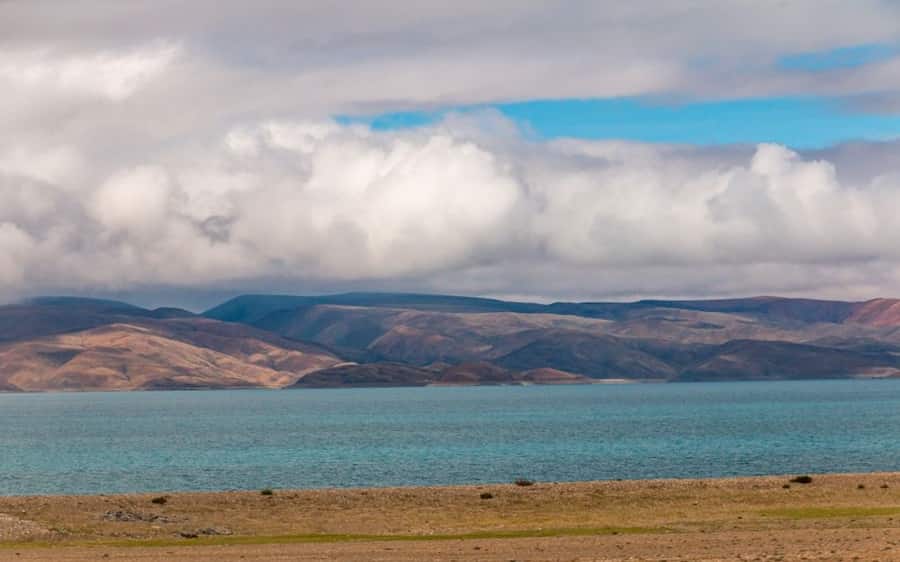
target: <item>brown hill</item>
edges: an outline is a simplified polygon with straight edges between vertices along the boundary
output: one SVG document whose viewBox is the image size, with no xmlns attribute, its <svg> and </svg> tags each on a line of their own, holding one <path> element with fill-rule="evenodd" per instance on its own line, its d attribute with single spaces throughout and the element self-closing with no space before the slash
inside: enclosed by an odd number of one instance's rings
<svg viewBox="0 0 900 562">
<path fill-rule="evenodd" d="M 19 392 L 22 390 L 11 383 L 5 382 L 0 382 L 0 392 Z"/>
<path fill-rule="evenodd" d="M 860 304 L 853 312 L 847 321 L 851 323 L 862 324 L 875 327 L 895 327 L 900 326 L 900 300 L 896 299 L 875 299 Z"/>
<path fill-rule="evenodd" d="M 522 382 L 523 378 L 520 374 L 487 362 L 481 361 L 479 362 L 470 362 L 448 367 L 441 372 L 436 382 L 443 384 L 464 385 L 483 385 L 514 384 Z"/>
<path fill-rule="evenodd" d="M 497 363 L 508 368 L 519 370 L 547 367 L 588 376 L 592 378 L 663 379 L 675 378 L 678 369 L 640 348 L 635 341 L 609 336 L 596 335 L 567 331 L 545 331 L 531 342 L 508 354 L 498 358 Z"/>
<path fill-rule="evenodd" d="M 522 380 L 528 382 L 535 384 L 587 384 L 595 381 L 593 379 L 577 374 L 550 368 L 536 368 L 521 373 Z"/>
<path fill-rule="evenodd" d="M 683 370 L 679 376 L 679 380 L 687 381 L 708 380 L 805 379 L 840 378 L 867 376 L 900 376 L 900 369 L 896 357 L 890 353 L 867 353 L 855 351 L 831 349 L 817 346 L 780 342 L 734 341 L 715 348 L 708 358 Z"/>
<path fill-rule="evenodd" d="M 892 376 L 900 370 L 900 300 L 880 299 L 859 303 L 771 297 L 700 301 L 640 301 L 632 303 L 559 303 L 544 305 L 464 297 L 359 293 L 318 297 L 248 296 L 224 303 L 204 317 L 179 309 L 148 310 L 118 302 L 68 298 L 48 298 L 0 308 L 0 391 L 37 390 L 128 390 L 132 389 L 423 385 L 428 384 L 563 384 L 597 379 L 710 380 Z"/>
<path fill-rule="evenodd" d="M 757 378 L 768 372 L 784 378 L 812 377 L 804 347 L 782 347 L 778 343 L 809 345 L 826 350 L 838 369 L 820 372 L 823 377 L 848 376 L 900 366 L 900 329 L 858 313 L 863 303 L 855 303 L 771 297 L 706 301 L 641 301 L 634 303 L 564 303 L 544 306 L 507 302 L 509 310 L 503 310 L 504 301 L 463 300 L 456 309 L 454 297 L 431 297 L 407 296 L 414 308 L 400 308 L 403 297 L 389 298 L 383 295 L 340 295 L 333 297 L 302 298 L 303 305 L 290 309 L 290 300 L 283 297 L 264 300 L 267 307 L 288 306 L 265 314 L 254 314 L 253 297 L 239 299 L 239 313 L 258 318 L 254 325 L 288 337 L 318 342 L 362 362 L 377 360 L 417 365 L 487 363 L 517 372 L 548 368 L 593 378 L 675 380 L 713 376 L 700 365 L 727 365 L 718 355 L 729 356 L 720 346 L 747 341 L 768 342 L 718 375 L 718 379 Z M 480 377 L 458 373 L 456 384 L 469 384 Z M 229 305 L 217 310 L 227 313 Z M 850 369 L 839 376 L 840 368 Z M 331 298 L 341 304 L 328 304 Z"/>
<path fill-rule="evenodd" d="M 0 342 L 0 388 L 7 390 L 38 391 L 51 390 L 125 390 L 179 388 L 281 387 L 292 383 L 303 374 L 336 364 L 341 360 L 320 347 L 283 339 L 275 335 L 249 327 L 190 316 L 166 314 L 163 320 L 155 318 L 151 312 L 138 309 L 134 312 L 118 309 L 104 313 L 94 307 L 39 304 L 0 308 L 0 324 L 10 325 L 12 318 L 27 317 L 31 319 L 23 329 L 6 331 L 7 343 Z"/>
<path fill-rule="evenodd" d="M 329 388 L 358 386 L 371 387 L 445 385 L 496 385 L 529 383 L 536 384 L 583 384 L 591 382 L 589 378 L 571 373 L 549 369 L 536 369 L 522 374 L 485 362 L 472 362 L 448 366 L 441 371 L 437 371 L 431 368 L 419 368 L 400 363 L 379 362 L 364 364 L 345 364 L 313 372 L 302 377 L 293 384 L 290 388 Z"/>
<path fill-rule="evenodd" d="M 381 363 L 355 364 L 340 365 L 316 371 L 297 380 L 290 388 L 326 388 L 351 386 L 370 387 L 424 386 L 433 382 L 436 376 L 435 372 L 398 363 Z"/>
<path fill-rule="evenodd" d="M 569 328 L 581 330 L 603 330 L 609 321 L 603 320 L 543 314 L 446 312 L 335 305 L 317 305 L 277 311 L 255 322 L 254 326 L 293 339 L 315 342 L 336 350 L 344 356 L 355 357 L 358 362 L 385 360 L 409 363 L 422 366 L 437 362 L 458 363 L 492 358 L 503 352 L 497 349 L 502 339 L 526 332 L 551 328 Z"/>
<path fill-rule="evenodd" d="M 769 297 L 712 301 L 641 301 L 634 303 L 599 303 L 540 305 L 509 304 L 510 311 L 496 311 L 503 301 L 490 301 L 490 311 L 472 312 L 468 300 L 455 311 L 447 301 L 435 310 L 391 308 L 384 304 L 398 300 L 377 300 L 377 306 L 314 304 L 276 310 L 255 320 L 252 325 L 295 339 L 318 342 L 358 361 L 389 360 L 425 365 L 435 362 L 491 361 L 528 343 L 522 336 L 541 330 L 564 330 L 632 339 L 671 342 L 676 345 L 693 344 L 715 345 L 744 339 L 808 343 L 827 338 L 836 341 L 863 338 L 900 342 L 900 331 L 892 334 L 886 331 L 887 322 L 870 325 L 852 321 L 850 315 L 863 304 Z M 251 297 L 239 299 L 241 314 L 255 318 Z M 338 296 L 341 300 L 349 300 L 353 295 Z M 224 304 L 219 312 L 230 310 Z M 315 297 L 326 302 L 329 297 Z"/>
</svg>

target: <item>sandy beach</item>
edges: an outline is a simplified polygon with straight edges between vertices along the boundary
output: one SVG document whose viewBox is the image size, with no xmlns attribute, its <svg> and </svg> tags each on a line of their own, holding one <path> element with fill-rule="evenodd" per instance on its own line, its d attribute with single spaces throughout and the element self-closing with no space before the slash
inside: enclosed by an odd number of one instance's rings
<svg viewBox="0 0 900 562">
<path fill-rule="evenodd" d="M 515 484 L 419 488 L 284 490 L 239 492 L 72 496 L 0 497 L 0 560 L 81 562 L 91 560 L 177 561 L 286 560 L 692 560 L 900 560 L 900 473 L 813 475 L 811 483 L 789 482 L 796 475 L 725 479 L 623 481 Z"/>
</svg>

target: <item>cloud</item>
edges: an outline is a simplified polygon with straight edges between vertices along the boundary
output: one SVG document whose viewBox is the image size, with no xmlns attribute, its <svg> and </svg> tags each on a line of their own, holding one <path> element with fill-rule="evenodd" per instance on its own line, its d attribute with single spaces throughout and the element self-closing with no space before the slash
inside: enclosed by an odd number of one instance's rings
<svg viewBox="0 0 900 562">
<path fill-rule="evenodd" d="M 188 5 L 170 0 L 125 3 L 100 0 L 68 3 L 28 0 L 3 3 L 0 33 L 8 50 L 32 52 L 32 69 L 50 65 L 41 78 L 119 96 L 131 91 L 135 80 L 124 75 L 145 76 L 143 68 L 165 63 L 171 53 L 162 48 L 153 57 L 139 50 L 160 41 L 174 41 L 201 70 L 180 76 L 184 88 L 205 94 L 204 83 L 240 85 L 243 97 L 220 89 L 219 111 L 248 111 L 261 102 L 278 109 L 289 103 L 339 113 L 456 105 L 543 98 L 666 95 L 712 98 L 803 94 L 846 95 L 897 90 L 896 61 L 813 73 L 784 71 L 777 62 L 785 56 L 846 50 L 863 45 L 897 45 L 900 4 L 884 0 L 807 0 L 724 3 L 712 0 L 676 4 L 639 0 L 626 3 L 568 0 L 558 2 L 461 0 L 450 5 L 409 0 L 358 1 L 340 4 L 269 0 L 252 4 L 236 0 L 195 0 Z M 111 65 L 93 52 L 131 53 Z M 60 59 L 48 62 L 41 53 Z"/>
<path fill-rule="evenodd" d="M 144 164 L 116 169 L 99 181 L 41 173 L 6 173 L 0 184 L 0 237 L 6 294 L 18 294 L 76 289 L 99 292 L 138 290 L 142 287 L 310 287 L 379 286 L 502 294 L 593 297 L 646 292 L 654 294 L 719 294 L 800 291 L 852 294 L 872 290 L 889 292 L 897 287 L 900 252 L 895 243 L 900 233 L 893 209 L 900 208 L 900 175 L 888 167 L 870 167 L 845 183 L 832 161 L 806 157 L 776 145 L 720 149 L 587 141 L 532 142 L 494 115 L 452 117 L 427 129 L 376 133 L 365 127 L 331 122 L 266 121 L 229 129 L 207 143 L 158 155 Z M 897 143 L 873 146 L 891 162 L 899 149 Z"/>
<path fill-rule="evenodd" d="M 138 241 L 158 234 L 157 229 L 164 226 L 173 209 L 173 202 L 170 193 L 169 181 L 164 170 L 149 166 L 145 166 L 119 173 L 108 180 L 93 193 L 87 207 L 89 213 L 105 232 L 112 236 L 121 235 Z"/>
<path fill-rule="evenodd" d="M 900 4 L 878 0 L 721 3 L 468 1 L 446 5 L 398 0 L 341 4 L 277 1 L 140 2 L 15 0 L 0 4 L 0 299 L 52 292 L 160 294 L 175 291 L 395 289 L 526 295 L 547 299 L 616 296 L 743 294 L 766 292 L 853 296 L 896 293 L 900 287 L 898 143 L 858 143 L 800 155 L 778 146 L 704 148 L 567 140 L 541 143 L 494 113 L 452 115 L 420 129 L 385 133 L 332 121 L 328 116 L 545 98 L 624 96 L 688 99 L 813 93 L 842 96 L 871 108 L 890 106 L 900 88 L 897 57 L 849 68 L 791 74 L 776 64 L 785 54 L 823 52 L 860 44 L 896 44 Z"/>
<path fill-rule="evenodd" d="M 150 81 L 166 67 L 178 54 L 178 47 L 173 45 L 156 45 L 123 53 L 95 52 L 84 54 L 55 53 L 52 49 L 42 49 L 0 53 L 0 79 L 6 83 L 7 88 L 49 91 L 64 94 L 98 96 L 116 101 L 127 98 L 144 84 Z"/>
</svg>

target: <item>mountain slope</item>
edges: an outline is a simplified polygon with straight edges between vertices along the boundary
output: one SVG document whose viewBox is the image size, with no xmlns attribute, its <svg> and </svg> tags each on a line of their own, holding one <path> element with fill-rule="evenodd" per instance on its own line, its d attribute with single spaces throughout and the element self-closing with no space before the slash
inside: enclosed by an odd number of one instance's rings
<svg viewBox="0 0 900 562">
<path fill-rule="evenodd" d="M 900 300 L 896 299 L 875 299 L 857 305 L 847 320 L 848 322 L 867 325 L 877 327 L 893 327 L 900 326 Z"/>
<path fill-rule="evenodd" d="M 893 352 L 900 348 L 900 328 L 893 325 L 893 301 L 846 302 L 770 297 L 700 301 L 647 300 L 630 303 L 556 303 L 548 305 L 441 296 L 348 294 L 319 297 L 276 298 L 242 297 L 217 309 L 221 312 L 238 303 L 245 314 L 256 319 L 250 324 L 292 339 L 317 342 L 359 362 L 386 361 L 425 366 L 433 364 L 485 362 L 517 372 L 538 369 L 551 369 L 596 378 L 673 380 L 758 378 L 762 377 L 797 378 L 891 374 L 899 359 Z M 752 352 L 741 353 L 740 361 L 727 362 L 734 349 L 720 347 L 733 342 L 755 342 Z M 809 360 L 816 353 L 828 359 L 833 368 Z M 719 374 L 711 372 L 716 365 L 724 370 Z M 747 343 L 731 347 L 749 348 Z"/>
<path fill-rule="evenodd" d="M 0 308 L 0 326 L 11 326 L 16 319 L 28 319 L 23 328 L 0 330 L 6 341 L 0 341 L 0 390 L 10 391 L 75 390 L 128 390 L 170 388 L 280 387 L 290 384 L 306 373 L 336 364 L 341 360 L 321 347 L 283 339 L 276 335 L 245 326 L 167 312 L 160 318 L 152 311 L 136 308 L 106 307 L 94 303 L 53 301 Z"/>
<path fill-rule="evenodd" d="M 444 384 L 464 385 L 483 384 L 513 384 L 522 382 L 526 379 L 518 373 L 488 362 L 481 361 L 479 362 L 469 362 L 447 367 L 440 374 L 436 382 Z"/>
<path fill-rule="evenodd" d="M 419 386 L 425 386 L 434 382 L 436 374 L 427 370 L 397 363 L 371 363 L 367 364 L 353 364 L 341 365 L 317 371 L 303 377 L 291 385 L 290 388 L 329 388 L 349 386 L 374 387 Z"/>
<path fill-rule="evenodd" d="M 845 378 L 851 376 L 900 376 L 900 364 L 895 354 L 880 352 L 867 353 L 784 342 L 733 341 L 716 348 L 707 359 L 686 368 L 680 373 L 678 379 L 683 381 L 718 380 L 749 380 Z"/>
<path fill-rule="evenodd" d="M 861 310 L 895 305 L 899 302 L 895 299 L 879 299 L 863 302 L 832 301 L 817 299 L 787 298 L 770 296 L 732 299 L 694 300 L 645 300 L 630 302 L 560 302 L 547 304 L 507 301 L 485 298 L 419 294 L 367 293 L 347 293 L 321 296 L 247 295 L 236 297 L 203 313 L 207 317 L 231 322 L 254 323 L 272 312 L 283 310 L 292 310 L 302 306 L 331 305 L 463 313 L 508 312 L 526 314 L 549 314 L 620 320 L 635 312 L 651 309 L 685 310 L 740 315 L 793 324 L 857 322 Z M 884 319 L 885 325 L 900 326 L 900 314 L 896 311 Z"/>
<path fill-rule="evenodd" d="M 210 318 L 226 321 L 248 323 L 254 323 L 271 313 L 281 310 L 292 310 L 303 306 L 330 305 L 432 311 L 458 312 L 541 312 L 546 307 L 538 304 L 511 302 L 485 298 L 439 295 L 392 293 L 346 293 L 333 295 L 313 296 L 267 295 L 245 295 L 234 298 L 206 311 L 203 315 Z"/>
<path fill-rule="evenodd" d="M 629 303 L 556 303 L 547 305 L 455 296 L 375 293 L 351 293 L 321 296 L 250 295 L 230 300 L 200 316 L 172 307 L 149 310 L 121 302 L 63 297 L 40 298 L 17 305 L 0 306 L 0 391 L 77 390 L 125 390 L 171 388 L 202 388 L 379 386 L 442 384 L 566 384 L 604 379 L 683 381 L 900 376 L 900 301 L 889 299 L 847 302 L 769 297 L 699 301 L 646 300 Z"/>
<path fill-rule="evenodd" d="M 550 368 L 585 375 L 592 378 L 631 379 L 671 379 L 679 374 L 675 367 L 642 350 L 631 342 L 611 336 L 598 336 L 577 332 L 547 331 L 526 345 L 497 359 L 498 364 L 513 370 L 527 370 L 537 368 Z"/>
</svg>

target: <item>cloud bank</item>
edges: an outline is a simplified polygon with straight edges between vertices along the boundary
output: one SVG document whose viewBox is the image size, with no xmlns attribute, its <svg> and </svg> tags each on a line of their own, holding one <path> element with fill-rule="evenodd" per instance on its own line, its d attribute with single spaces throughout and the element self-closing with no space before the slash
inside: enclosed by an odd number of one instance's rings
<svg viewBox="0 0 900 562">
<path fill-rule="evenodd" d="M 74 289 L 119 291 L 144 286 L 220 286 L 272 279 L 324 287 L 356 282 L 409 284 L 422 289 L 544 296 L 715 293 L 818 291 L 847 292 L 890 291 L 900 279 L 900 226 L 895 211 L 900 208 L 900 176 L 896 169 L 858 171 L 843 180 L 832 160 L 808 158 L 776 145 L 721 150 L 605 142 L 532 143 L 495 115 L 455 117 L 428 129 L 387 133 L 329 122 L 270 121 L 233 128 L 212 141 L 164 153 L 141 163 L 114 169 L 100 178 L 78 170 L 97 168 L 73 147 L 57 147 L 47 152 L 20 147 L 0 153 L 0 281 L 9 294 Z M 898 145 L 879 147 L 896 156 Z"/>
<path fill-rule="evenodd" d="M 779 293 L 861 298 L 900 293 L 900 143 L 855 144 L 800 154 L 775 145 L 712 148 L 575 141 L 540 142 L 495 114 L 452 115 L 428 128 L 384 133 L 332 121 L 330 115 L 554 97 L 667 96 L 708 99 L 725 96 L 828 94 L 886 112 L 900 87 L 897 56 L 859 67 L 810 72 L 787 72 L 775 63 L 782 54 L 825 51 L 846 45 L 900 42 L 900 4 L 880 0 L 722 3 L 456 2 L 450 8 L 422 2 L 363 2 L 337 7 L 307 2 L 104 2 L 0 2 L 0 285 L 2 301 L 38 293 L 130 293 L 161 289 L 335 291 L 349 288 L 476 293 L 546 299 Z"/>
<path fill-rule="evenodd" d="M 550 98 L 635 96 L 742 97 L 804 94 L 842 96 L 896 92 L 900 89 L 900 52 L 858 67 L 799 73 L 778 64 L 782 57 L 832 51 L 858 45 L 900 45 L 900 4 L 892 0 L 762 0 L 747 2 L 634 0 L 630 2 L 513 0 L 461 0 L 448 4 L 410 0 L 362 0 L 339 3 L 263 0 L 249 4 L 241 0 L 141 1 L 88 0 L 62 3 L 51 0 L 8 0 L 0 5 L 0 37 L 5 51 L 29 53 L 31 67 L 50 55 L 61 58 L 42 74 L 45 82 L 78 82 L 91 78 L 90 88 L 122 94 L 134 81 L 114 84 L 100 76 L 89 77 L 83 70 L 112 52 L 131 52 L 134 66 L 143 46 L 166 39 L 183 44 L 182 68 L 166 83 L 175 98 L 192 91 L 196 99 L 215 94 L 218 116 L 232 112 L 322 110 L 342 113 Z"/>
</svg>

